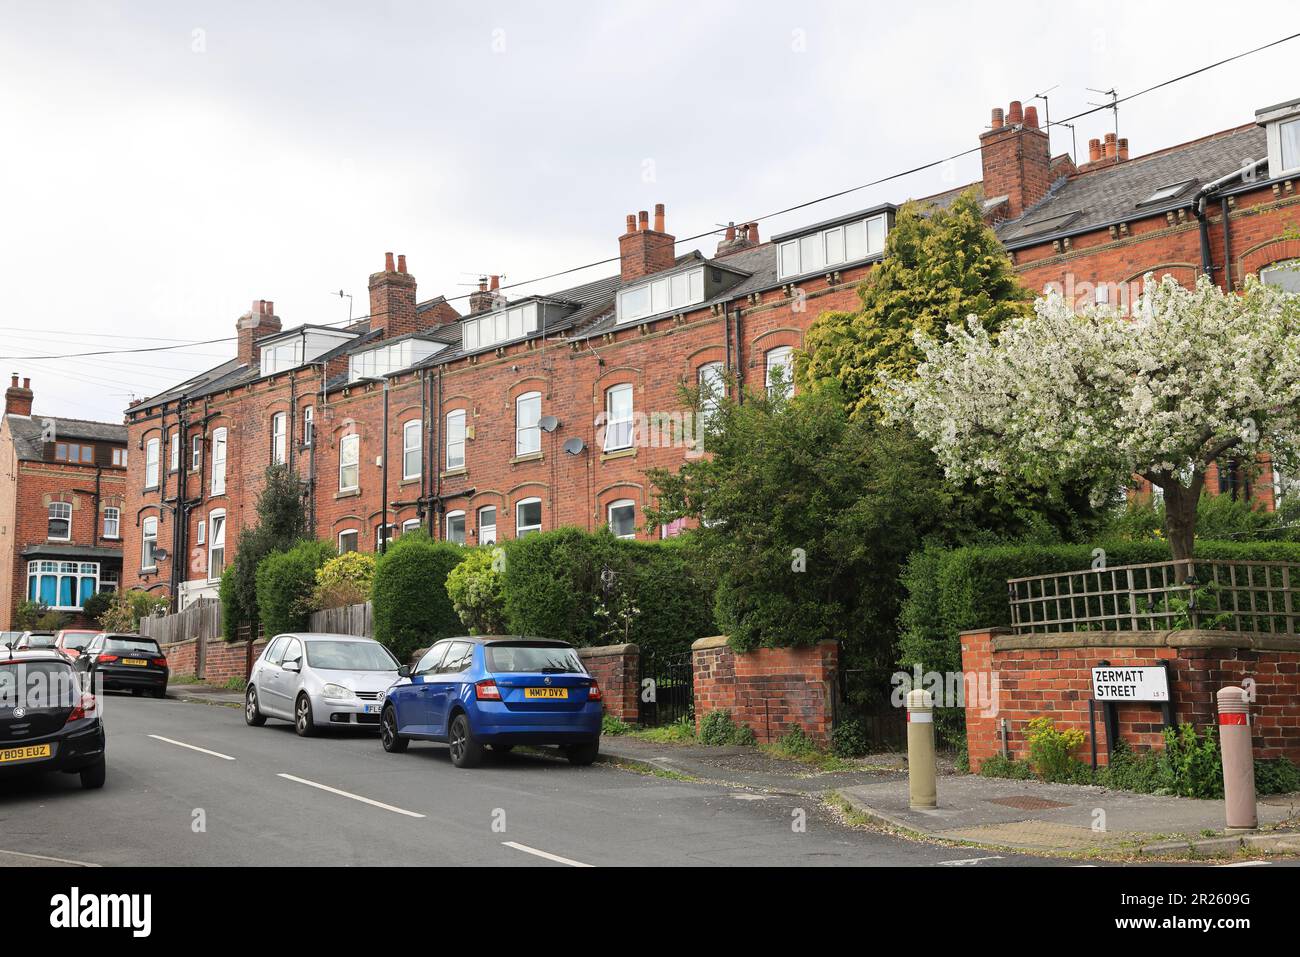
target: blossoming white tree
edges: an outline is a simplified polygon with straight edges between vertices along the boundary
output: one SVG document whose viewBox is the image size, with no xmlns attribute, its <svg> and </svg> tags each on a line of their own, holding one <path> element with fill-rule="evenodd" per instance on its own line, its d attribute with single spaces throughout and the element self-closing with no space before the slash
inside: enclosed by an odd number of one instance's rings
<svg viewBox="0 0 1300 957">
<path fill-rule="evenodd" d="M 1036 480 L 1064 477 L 1086 480 L 1098 502 L 1139 475 L 1164 491 L 1165 530 L 1175 560 L 1192 556 L 1197 506 L 1209 464 L 1230 458 L 1249 462 L 1266 452 L 1278 469 L 1292 469 L 1300 452 L 1300 299 L 1249 278 L 1242 294 L 1225 294 L 1204 276 L 1189 290 L 1167 275 L 1158 283 L 1148 274 L 1143 295 L 1130 318 L 1103 306 L 1077 312 L 1055 294 L 1036 301 L 1034 316 L 1014 320 L 993 338 L 973 315 L 964 327 L 949 326 L 947 341 L 917 338 L 926 358 L 913 381 L 893 380 L 885 384 L 885 405 L 892 417 L 906 419 L 933 448 L 949 477 L 993 484 L 1015 477 Z"/>
</svg>

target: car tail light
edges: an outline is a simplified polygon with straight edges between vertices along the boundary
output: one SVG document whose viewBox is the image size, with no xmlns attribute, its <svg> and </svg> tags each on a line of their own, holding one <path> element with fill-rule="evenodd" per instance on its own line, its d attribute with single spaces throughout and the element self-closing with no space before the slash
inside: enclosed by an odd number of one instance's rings
<svg viewBox="0 0 1300 957">
<path fill-rule="evenodd" d="M 593 681 L 589 688 L 588 701 L 603 701 L 603 694 L 597 682 Z"/>
<path fill-rule="evenodd" d="M 85 719 L 88 715 L 94 715 L 96 708 L 96 700 L 93 694 L 83 691 L 79 703 L 72 708 L 67 718 L 65 723 L 81 720 Z"/>
<path fill-rule="evenodd" d="M 152 659 L 152 664 L 159 667 L 167 667 L 167 659 L 164 657 L 157 657 Z"/>
<path fill-rule="evenodd" d="M 101 654 L 97 656 L 96 661 L 102 663 L 109 663 L 119 661 L 119 656 L 111 654 Z"/>
<path fill-rule="evenodd" d="M 475 684 L 476 699 L 482 700 L 501 701 L 501 696 L 500 690 L 493 679 L 484 679 Z"/>
</svg>

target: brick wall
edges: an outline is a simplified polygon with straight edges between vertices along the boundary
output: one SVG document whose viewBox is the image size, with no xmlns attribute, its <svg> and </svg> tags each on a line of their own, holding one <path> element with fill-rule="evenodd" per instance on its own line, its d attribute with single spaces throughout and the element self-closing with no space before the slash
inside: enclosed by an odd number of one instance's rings
<svg viewBox="0 0 1300 957">
<path fill-rule="evenodd" d="M 695 694 L 696 727 L 710 710 L 729 710 L 737 723 L 751 727 L 760 742 L 775 741 L 798 725 L 808 736 L 824 746 L 829 744 L 834 721 L 838 658 L 838 643 L 826 640 L 812 647 L 790 648 L 763 648 L 739 654 L 727 646 L 725 636 L 700 639 L 692 645 Z"/>
<path fill-rule="evenodd" d="M 1009 748 L 1014 758 L 1027 758 L 1026 725 L 1041 714 L 1052 717 L 1058 727 L 1074 727 L 1088 733 L 1088 703 L 1091 696 L 1091 669 L 1104 660 L 1117 667 L 1169 664 L 1175 720 L 1202 727 L 1216 722 L 1215 694 L 1220 688 L 1253 678 L 1256 689 L 1252 726 L 1257 760 L 1286 756 L 1300 762 L 1300 639 L 1198 631 L 1103 633 L 1014 636 L 1000 628 L 963 632 L 961 640 L 964 673 L 997 675 L 996 715 L 972 701 L 966 704 L 967 735 L 972 771 L 1000 750 L 1000 720 L 1007 719 Z M 1118 704 L 1119 736 L 1133 749 L 1163 746 L 1163 718 L 1158 704 L 1137 702 Z M 1107 763 L 1106 740 L 1100 705 L 1095 716 L 1099 763 Z"/>
<path fill-rule="evenodd" d="M 628 723 L 637 723 L 639 716 L 640 651 L 637 645 L 629 643 L 607 646 L 588 647 L 578 649 L 579 657 L 591 675 L 597 680 L 602 692 L 605 713 Z"/>
<path fill-rule="evenodd" d="M 247 641 L 229 643 L 219 638 L 211 638 L 206 640 L 203 680 L 213 684 L 222 684 L 234 677 L 242 678 L 246 677 Z M 197 642 L 195 638 L 162 646 L 172 676 L 182 675 L 199 677 L 196 673 Z M 259 656 L 266 644 L 266 640 L 256 640 L 253 646 L 253 661 Z"/>
</svg>

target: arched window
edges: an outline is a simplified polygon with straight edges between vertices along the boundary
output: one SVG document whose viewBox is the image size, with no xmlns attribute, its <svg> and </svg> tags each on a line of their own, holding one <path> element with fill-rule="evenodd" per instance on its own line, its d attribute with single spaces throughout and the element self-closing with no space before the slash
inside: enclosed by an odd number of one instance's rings
<svg viewBox="0 0 1300 957">
<path fill-rule="evenodd" d="M 271 464 L 285 464 L 287 449 L 287 412 L 277 412 L 271 418 Z"/>
<path fill-rule="evenodd" d="M 626 383 L 610 387 L 606 392 L 606 414 L 604 452 L 613 451 L 631 448 L 633 444 L 634 392 L 632 384 Z"/>
<path fill-rule="evenodd" d="M 1292 293 L 1300 293 L 1300 260 L 1294 260 L 1287 262 L 1280 262 L 1261 269 L 1259 275 L 1261 282 Z"/>
<path fill-rule="evenodd" d="M 157 571 L 157 563 L 155 552 L 158 536 L 158 517 L 147 517 L 141 521 L 142 534 L 141 571 Z"/>
<path fill-rule="evenodd" d="M 417 479 L 421 476 L 422 452 L 422 428 L 423 424 L 421 420 L 411 420 L 403 424 L 403 480 Z"/>
<path fill-rule="evenodd" d="M 453 410 L 446 415 L 446 469 L 451 470 L 465 467 L 466 415 L 465 410 Z"/>
<path fill-rule="evenodd" d="M 447 513 L 445 517 L 445 541 L 457 544 L 465 544 L 466 536 L 466 530 L 465 526 L 466 516 L 464 510 L 455 510 Z"/>
<path fill-rule="evenodd" d="M 227 432 L 226 428 L 222 427 L 214 430 L 212 434 L 212 459 L 211 482 L 211 494 L 220 495 L 225 493 L 226 484 Z"/>
<path fill-rule="evenodd" d="M 623 499 L 611 503 L 607 509 L 608 526 L 616 537 L 623 539 L 635 539 L 636 527 L 636 514 L 634 501 L 629 499 Z"/>
<path fill-rule="evenodd" d="M 353 491 L 359 489 L 359 436 L 355 434 L 342 436 L 339 442 L 339 491 Z"/>
<path fill-rule="evenodd" d="M 156 489 L 159 485 L 160 451 L 160 439 L 156 437 L 148 439 L 145 447 L 145 489 Z"/>
<path fill-rule="evenodd" d="M 527 535 L 541 530 L 542 522 L 540 498 L 533 497 L 521 500 L 516 504 L 516 525 L 515 532 L 516 538 L 521 538 Z"/>
<path fill-rule="evenodd" d="M 793 348 L 786 346 L 781 346 L 767 352 L 765 364 L 766 374 L 766 386 L 770 395 L 788 397 L 793 394 Z"/>
<path fill-rule="evenodd" d="M 539 452 L 541 448 L 539 422 L 541 414 L 541 392 L 528 392 L 516 398 L 516 457 Z"/>
<path fill-rule="evenodd" d="M 497 510 L 495 506 L 484 506 L 479 509 L 477 515 L 477 540 L 480 545 L 494 544 L 497 540 Z"/>
</svg>

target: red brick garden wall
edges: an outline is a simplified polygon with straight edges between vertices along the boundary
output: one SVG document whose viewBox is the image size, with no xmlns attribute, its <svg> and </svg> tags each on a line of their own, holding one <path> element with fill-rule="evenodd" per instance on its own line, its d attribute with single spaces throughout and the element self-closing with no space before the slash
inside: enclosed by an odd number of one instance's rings
<svg viewBox="0 0 1300 957">
<path fill-rule="evenodd" d="M 221 684 L 234 677 L 245 678 L 247 657 L 247 642 L 227 642 L 218 638 L 206 640 L 205 653 L 204 681 L 215 684 Z M 184 641 L 163 645 L 162 649 L 168 660 L 171 675 L 196 676 L 196 639 L 189 639 Z M 265 640 L 254 641 L 253 652 L 254 661 L 260 655 L 265 645 Z"/>
<path fill-rule="evenodd" d="M 776 740 L 797 726 L 821 745 L 828 745 L 833 725 L 838 662 L 838 644 L 828 640 L 807 648 L 765 648 L 738 654 L 727 645 L 725 636 L 697 640 L 692 646 L 693 658 L 696 726 L 711 710 L 728 710 L 737 723 L 751 727 L 760 743 Z"/>
<path fill-rule="evenodd" d="M 1216 723 L 1215 692 L 1253 678 L 1256 698 L 1251 710 L 1256 759 L 1287 757 L 1300 762 L 1300 641 L 1292 638 L 1197 631 L 1103 633 L 1015 636 L 999 628 L 964 632 L 961 636 L 963 669 L 968 674 L 991 673 L 997 676 L 996 712 L 968 700 L 966 707 L 967 736 L 972 770 L 1001 750 L 999 723 L 1004 717 L 1008 723 L 1008 746 L 1014 758 L 1027 758 L 1026 725 L 1041 714 L 1052 717 L 1058 727 L 1075 727 L 1087 733 L 1092 668 L 1104 660 L 1115 666 L 1149 666 L 1168 661 L 1175 720 L 1201 727 Z M 1158 704 L 1118 704 L 1119 737 L 1134 749 L 1162 746 L 1163 717 Z M 1101 707 L 1097 709 L 1095 730 L 1100 764 L 1108 759 Z"/>
<path fill-rule="evenodd" d="M 640 677 L 640 651 L 636 644 L 620 644 L 616 645 L 579 648 L 578 654 L 587 670 L 597 681 L 602 691 L 605 713 L 628 723 L 637 723 L 639 716 L 638 690 Z"/>
</svg>

